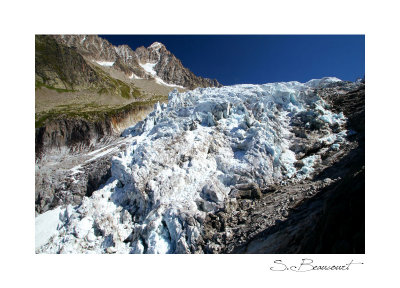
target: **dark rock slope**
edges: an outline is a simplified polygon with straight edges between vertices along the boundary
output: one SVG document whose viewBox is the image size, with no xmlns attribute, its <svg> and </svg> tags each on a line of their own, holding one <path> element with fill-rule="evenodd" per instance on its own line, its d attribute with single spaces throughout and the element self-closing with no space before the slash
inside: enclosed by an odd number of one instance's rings
<svg viewBox="0 0 400 288">
<path fill-rule="evenodd" d="M 35 150 L 36 158 L 40 158 L 48 149 L 59 149 L 63 147 L 66 147 L 72 150 L 76 150 L 80 147 L 89 147 L 91 142 L 102 138 L 106 136 L 114 135 L 110 119 L 101 120 L 94 122 L 88 121 L 84 119 L 61 118 L 52 121 L 41 127 L 35 129 Z"/>
<path fill-rule="evenodd" d="M 119 137 L 120 133 L 127 127 L 138 121 L 138 115 L 146 114 L 154 107 L 151 105 L 129 105 L 111 115 L 107 115 L 95 121 L 91 121 L 81 118 L 75 119 L 61 117 L 48 122 L 40 128 L 36 128 L 35 146 L 36 158 L 35 181 L 35 210 L 38 214 L 61 205 L 70 204 L 79 204 L 84 196 L 88 196 L 107 180 L 111 176 L 110 171 L 111 165 L 110 158 L 124 148 L 124 144 Z M 79 167 L 79 171 L 74 172 L 73 167 Z M 100 151 L 92 155 L 94 149 Z M 108 149 L 109 153 L 101 154 Z"/>
<path fill-rule="evenodd" d="M 330 151 L 323 156 L 323 160 L 312 180 L 308 179 L 300 183 L 275 186 L 266 190 L 261 190 L 262 194 L 245 191 L 249 197 L 243 197 L 234 205 L 228 205 L 226 209 L 208 217 L 205 223 L 205 229 L 203 246 L 206 253 L 365 253 L 365 94 L 365 86 L 361 85 L 358 89 L 348 91 L 343 87 L 334 86 L 325 88 L 319 91 L 336 112 L 343 111 L 348 119 L 346 128 L 350 131 L 347 144 L 343 146 L 339 152 Z M 311 147 L 317 151 L 323 147 Z M 298 131 L 299 134 L 308 132 Z"/>
<path fill-rule="evenodd" d="M 61 114 L 52 119 L 47 121 L 41 126 L 35 129 L 35 151 L 36 159 L 39 159 L 50 150 L 57 150 L 66 148 L 72 152 L 77 151 L 83 147 L 90 148 L 91 143 L 100 141 L 101 139 L 109 137 L 118 137 L 121 132 L 126 128 L 132 125 L 140 119 L 140 115 L 144 115 L 152 110 L 154 102 L 149 101 L 142 104 L 138 102 L 132 103 L 123 107 L 108 111 L 99 111 L 90 116 L 95 119 L 86 119 L 82 116 L 69 117 L 65 117 Z"/>
<path fill-rule="evenodd" d="M 168 51 L 164 45 L 156 42 L 147 48 L 143 47 L 137 48 L 135 52 L 141 63 L 157 63 L 154 68 L 158 76 L 166 82 L 178 85 L 191 89 L 198 87 L 220 87 L 222 86 L 217 80 L 199 77 L 183 66 L 180 60 L 175 57 L 170 51 Z"/>
<path fill-rule="evenodd" d="M 106 61 L 113 61 L 117 58 L 117 54 L 115 50 L 113 45 L 106 40 L 99 37 L 95 35 L 53 35 L 56 41 L 65 45 L 69 47 L 74 47 L 81 55 L 95 59 Z"/>
<path fill-rule="evenodd" d="M 90 65 L 88 65 L 84 59 L 75 49 L 59 44 L 51 37 L 44 35 L 36 35 L 35 40 L 35 72 L 37 85 L 45 85 L 56 88 L 72 90 L 81 87 L 89 87 L 99 82 L 100 78 Z"/>
</svg>

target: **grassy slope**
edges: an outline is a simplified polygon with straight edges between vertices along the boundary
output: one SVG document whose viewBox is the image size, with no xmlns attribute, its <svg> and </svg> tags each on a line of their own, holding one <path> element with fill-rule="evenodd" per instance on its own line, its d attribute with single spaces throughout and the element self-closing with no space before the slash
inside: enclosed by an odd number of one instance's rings
<svg viewBox="0 0 400 288">
<path fill-rule="evenodd" d="M 38 128 L 44 125 L 46 122 L 57 119 L 68 118 L 84 119 L 90 121 L 97 121 L 132 110 L 138 107 L 148 107 L 154 105 L 157 101 L 163 102 L 167 102 L 167 97 L 163 96 L 159 96 L 148 100 L 136 101 L 126 105 L 116 105 L 100 106 L 94 103 L 82 105 L 59 105 L 54 109 L 49 110 L 40 112 L 35 114 L 35 128 Z"/>
<path fill-rule="evenodd" d="M 134 85 L 129 85 L 120 80 L 115 79 L 99 68 L 89 63 L 79 54 L 74 49 L 58 44 L 54 39 L 49 36 L 36 35 L 35 40 L 35 88 L 40 89 L 44 87 L 60 92 L 66 92 L 88 90 L 102 94 L 109 94 L 125 98 L 125 99 L 136 98 L 141 95 L 139 91 Z"/>
</svg>

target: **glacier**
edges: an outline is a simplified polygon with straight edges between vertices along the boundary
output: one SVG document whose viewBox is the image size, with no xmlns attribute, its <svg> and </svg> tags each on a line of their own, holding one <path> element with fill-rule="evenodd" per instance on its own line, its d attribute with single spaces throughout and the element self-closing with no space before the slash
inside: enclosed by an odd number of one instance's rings
<svg viewBox="0 0 400 288">
<path fill-rule="evenodd" d="M 329 146 L 323 149 L 339 150 L 347 132 L 344 127 L 346 119 L 343 113 L 334 113 L 316 90 L 342 81 L 332 76 L 303 83 L 294 81 L 256 85 L 249 84 L 229 86 L 218 88 L 200 88 L 180 94 L 176 89 L 169 94 L 168 104 L 156 104 L 153 111 L 142 121 L 124 131 L 122 136 L 131 139 L 127 148 L 112 159 L 111 178 L 89 197 L 85 197 L 79 206 L 59 207 L 51 213 L 45 213 L 36 217 L 36 253 L 191 253 L 199 251 L 198 247 L 201 242 L 203 224 L 208 213 L 215 213 L 236 200 L 236 186 L 246 184 L 268 187 L 276 183 L 295 182 L 311 176 L 314 171 L 314 165 L 321 160 L 319 155 L 310 155 L 303 158 L 301 167 L 297 166 L 296 150 L 292 148 L 297 139 L 292 130 L 293 119 L 302 119 L 304 126 L 325 133 L 314 133 L 314 140 Z"/>
</svg>

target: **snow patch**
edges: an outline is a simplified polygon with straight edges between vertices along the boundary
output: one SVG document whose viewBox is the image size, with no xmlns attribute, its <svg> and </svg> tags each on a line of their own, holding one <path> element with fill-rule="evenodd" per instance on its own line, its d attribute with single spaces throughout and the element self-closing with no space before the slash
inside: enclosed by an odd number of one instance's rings
<svg viewBox="0 0 400 288">
<path fill-rule="evenodd" d="M 148 47 L 150 48 L 158 50 L 165 45 L 161 44 L 163 43 L 157 42 L 155 42 Z"/>
<path fill-rule="evenodd" d="M 35 249 L 36 249 L 47 243 L 51 237 L 55 235 L 59 226 L 63 224 L 60 219 L 60 213 L 64 210 L 60 207 L 57 207 L 56 209 L 48 211 L 40 215 L 35 218 Z"/>
<path fill-rule="evenodd" d="M 78 165 L 74 167 L 69 170 L 73 172 L 69 175 L 73 175 L 83 172 L 79 170 L 82 169 L 82 165 Z"/>
<path fill-rule="evenodd" d="M 96 63 L 100 65 L 105 67 L 109 67 L 113 66 L 115 62 L 113 61 L 114 62 L 104 61 L 96 61 Z"/>
<path fill-rule="evenodd" d="M 120 149 L 117 147 L 113 147 L 111 148 L 110 148 L 102 152 L 97 154 L 93 157 L 91 159 L 84 161 L 86 162 L 90 162 L 106 155 L 116 151 Z M 92 152 L 87 155 L 91 155 L 94 152 Z"/>
<path fill-rule="evenodd" d="M 185 89 L 183 86 L 172 84 L 167 83 L 164 81 L 159 77 L 158 77 L 156 72 L 154 69 L 154 67 L 158 64 L 156 63 L 150 63 L 140 64 L 142 63 L 138 64 L 149 74 L 155 78 L 156 83 L 166 86 L 171 87 L 173 87 Z"/>
<path fill-rule="evenodd" d="M 157 75 L 156 74 L 156 70 L 155 72 L 154 67 L 158 64 L 156 63 L 147 63 L 143 64 L 139 63 L 140 66 L 148 73 L 153 76 Z"/>
<path fill-rule="evenodd" d="M 132 73 L 129 77 L 129 79 L 143 79 L 139 77 L 132 72 Z"/>
<path fill-rule="evenodd" d="M 155 77 L 155 81 L 159 84 L 170 87 L 173 87 L 185 89 L 184 87 L 179 85 L 171 84 L 164 82 L 161 78 L 157 77 Z"/>
</svg>

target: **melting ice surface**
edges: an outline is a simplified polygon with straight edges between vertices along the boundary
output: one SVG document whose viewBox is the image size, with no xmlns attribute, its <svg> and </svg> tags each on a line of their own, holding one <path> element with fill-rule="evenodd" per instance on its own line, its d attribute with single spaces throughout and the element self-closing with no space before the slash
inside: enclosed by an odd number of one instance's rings
<svg viewBox="0 0 400 288">
<path fill-rule="evenodd" d="M 232 196 L 231 191 L 236 184 L 255 183 L 264 187 L 288 178 L 303 178 L 313 171 L 313 166 L 318 157 L 313 155 L 303 159 L 304 166 L 300 169 L 295 168 L 295 153 L 289 149 L 293 134 L 290 130 L 290 121 L 297 113 L 312 110 L 315 118 L 330 125 L 344 123 L 344 114 L 335 114 L 329 110 L 322 99 L 312 89 L 340 81 L 336 78 L 326 78 L 318 80 L 312 80 L 304 84 L 298 82 L 276 83 L 260 85 L 240 85 L 217 88 L 200 88 L 180 94 L 175 90 L 170 93 L 168 105 L 156 105 L 154 110 L 147 118 L 124 132 L 123 136 L 133 137 L 132 144 L 112 160 L 112 176 L 106 184 L 89 198 L 85 197 L 81 205 L 74 207 L 60 208 L 54 213 L 45 213 L 36 218 L 36 234 L 46 228 L 45 238 L 37 235 L 38 253 L 190 253 L 201 236 L 202 224 L 207 213 L 221 209 Z M 345 135 L 330 134 L 321 140 L 329 145 Z M 42 229 L 43 222 L 54 223 Z M 332 148 L 337 150 L 340 144 Z M 45 221 L 39 217 L 47 217 Z"/>
</svg>

